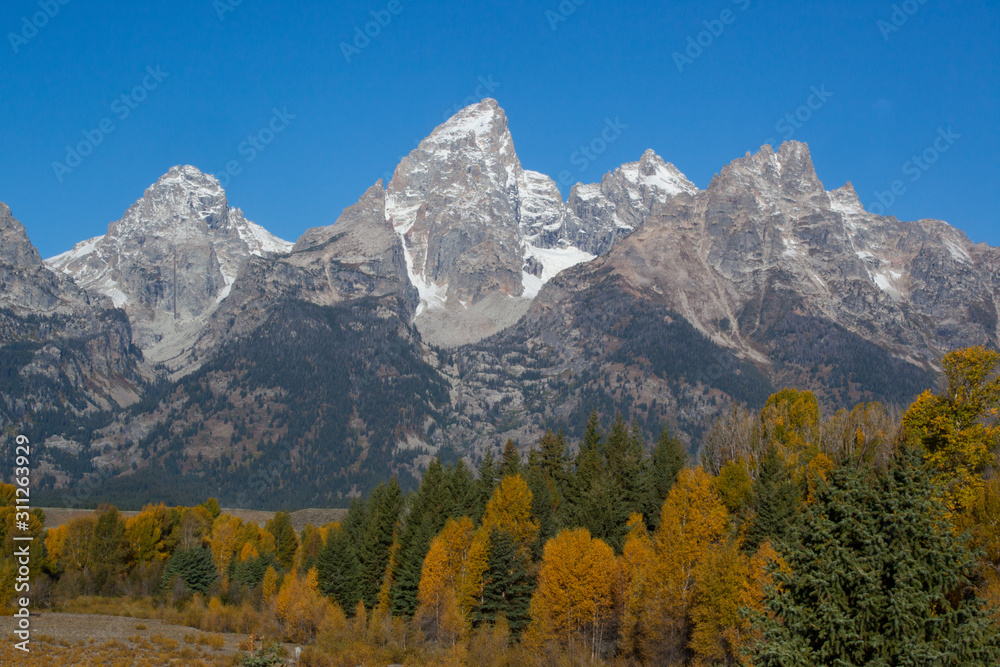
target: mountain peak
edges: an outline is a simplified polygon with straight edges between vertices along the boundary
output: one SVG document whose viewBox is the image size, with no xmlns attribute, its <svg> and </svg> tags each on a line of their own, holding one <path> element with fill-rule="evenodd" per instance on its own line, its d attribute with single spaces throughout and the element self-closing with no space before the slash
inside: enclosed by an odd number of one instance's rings
<svg viewBox="0 0 1000 667">
<path fill-rule="evenodd" d="M 144 197 L 161 190 L 177 188 L 186 191 L 202 191 L 212 195 L 224 194 L 223 188 L 214 176 L 202 172 L 196 167 L 189 165 L 177 165 L 172 167 L 153 184 L 146 189 Z"/>
<path fill-rule="evenodd" d="M 721 182 L 737 182 L 758 192 L 765 193 L 773 191 L 798 192 L 807 192 L 816 195 L 826 193 L 816 173 L 807 144 L 796 141 L 785 141 L 776 153 L 770 145 L 763 145 L 755 155 L 747 152 L 745 156 L 737 159 L 726 165 L 712 181 L 709 187 L 717 186 Z"/>
<path fill-rule="evenodd" d="M 691 181 L 672 164 L 667 162 L 652 149 L 647 149 L 638 162 L 626 163 L 619 168 L 623 176 L 629 181 L 637 185 L 652 188 L 662 193 L 659 198 L 663 201 L 663 195 L 673 196 L 682 193 L 694 194 L 699 190 Z"/>
<path fill-rule="evenodd" d="M 506 113 L 493 98 L 486 98 L 479 102 L 468 106 L 458 111 L 449 119 L 437 127 L 425 141 L 433 143 L 452 143 L 466 139 L 472 134 L 476 143 L 481 143 L 482 139 L 490 137 L 499 137 L 508 134 Z"/>
<path fill-rule="evenodd" d="M 6 203 L 0 202 L 0 263 L 18 267 L 38 266 L 42 261 L 36 248 L 32 245 L 22 224 L 13 217 L 11 209 Z"/>
</svg>

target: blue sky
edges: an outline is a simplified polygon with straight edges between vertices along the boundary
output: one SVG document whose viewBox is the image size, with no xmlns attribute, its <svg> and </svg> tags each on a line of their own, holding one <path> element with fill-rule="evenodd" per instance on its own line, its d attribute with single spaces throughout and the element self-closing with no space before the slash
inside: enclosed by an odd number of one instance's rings
<svg viewBox="0 0 1000 667">
<path fill-rule="evenodd" d="M 600 2 L 596 0 L 478 3 L 387 0 L 282 3 L 264 0 L 175 0 L 167 2 L 56 0 L 5 0 L 0 11 L 0 193 L 45 257 L 68 249 L 74 242 L 104 232 L 169 166 L 188 163 L 217 176 L 235 164 L 226 187 L 230 203 L 285 239 L 293 240 L 309 226 L 329 224 L 451 112 L 473 98 L 488 93 L 504 106 L 523 166 L 566 181 L 592 182 L 651 147 L 703 188 L 723 165 L 770 140 L 792 138 L 808 142 L 818 173 L 829 190 L 850 180 L 869 207 L 899 182 L 886 212 L 908 220 L 931 216 L 949 221 L 975 240 L 1000 245 L 1000 2 L 943 0 L 812 2 L 741 0 Z M 627 127 L 593 159 L 575 152 L 598 137 L 609 119 Z M 67 157 L 67 146 L 94 143 L 87 156 Z M 343 47 L 366 29 L 376 35 L 348 50 Z M 244 141 L 270 127 L 281 129 L 264 133 L 257 149 Z"/>
</svg>

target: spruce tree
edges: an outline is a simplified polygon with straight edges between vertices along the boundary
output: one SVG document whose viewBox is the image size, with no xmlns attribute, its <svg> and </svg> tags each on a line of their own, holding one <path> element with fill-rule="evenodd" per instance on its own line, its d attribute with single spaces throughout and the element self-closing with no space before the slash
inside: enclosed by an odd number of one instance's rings
<svg viewBox="0 0 1000 667">
<path fill-rule="evenodd" d="M 603 436 L 596 411 L 592 411 L 588 420 L 583 439 L 580 444 L 568 485 L 566 515 L 568 525 L 589 527 L 588 518 L 591 513 L 591 497 L 594 487 L 605 473 L 603 450 Z"/>
<path fill-rule="evenodd" d="M 474 616 L 474 624 L 495 623 L 500 615 L 505 616 L 513 636 L 517 637 L 531 620 L 529 608 L 531 595 L 534 587 L 527 560 L 521 552 L 515 539 L 509 532 L 492 528 L 489 537 L 489 554 L 486 571 L 483 575 L 482 601 Z"/>
<path fill-rule="evenodd" d="M 204 547 L 178 548 L 168 562 L 163 574 L 162 585 L 163 589 L 169 589 L 174 579 L 179 578 L 185 583 L 190 591 L 205 594 L 218 577 L 211 551 Z"/>
<path fill-rule="evenodd" d="M 455 511 L 458 516 L 467 515 L 472 516 L 476 503 L 473 475 L 462 459 L 458 459 L 454 464 L 450 473 L 449 482 L 449 489 L 455 504 Z"/>
<path fill-rule="evenodd" d="M 518 449 L 512 439 L 508 439 L 503 448 L 501 465 L 500 470 L 500 478 L 515 475 L 522 473 L 522 466 L 521 457 Z"/>
<path fill-rule="evenodd" d="M 400 548 L 395 571 L 392 592 L 392 611 L 394 615 L 412 617 L 417 605 L 417 595 L 423 562 L 433 538 L 440 531 L 448 517 L 453 516 L 455 504 L 451 491 L 449 473 L 437 457 L 430 463 L 417 491 L 410 500 L 409 509 L 400 537 Z"/>
<path fill-rule="evenodd" d="M 981 601 L 972 596 L 970 580 L 975 570 L 975 559 L 955 532 L 940 500 L 942 493 L 915 451 L 903 450 L 893 468 L 877 471 L 862 465 L 834 470 L 804 512 L 804 519 L 782 551 L 784 566 L 770 569 L 775 582 L 766 604 L 773 616 L 757 619 L 763 634 L 755 664 L 765 667 L 831 664 L 846 665 L 995 665 L 1000 663 L 1000 632 Z"/>
<path fill-rule="evenodd" d="M 758 474 L 753 486 L 753 498 L 751 505 L 755 513 L 748 530 L 745 544 L 748 550 L 754 551 L 764 540 L 769 540 L 778 545 L 789 537 L 796 521 L 799 502 L 799 495 L 781 458 L 776 447 L 772 445 L 766 452 L 760 463 Z"/>
<path fill-rule="evenodd" d="M 526 482 L 532 494 L 531 511 L 532 517 L 538 522 L 540 530 L 532 551 L 535 557 L 541 557 L 543 546 L 547 540 L 554 536 L 562 526 L 562 522 L 557 510 L 560 502 L 558 491 L 553 480 L 545 471 L 541 464 L 538 450 L 533 449 L 529 454 L 528 464 L 524 476 Z"/>
<path fill-rule="evenodd" d="M 474 523 L 478 523 L 481 519 L 486 506 L 496 486 L 498 479 L 498 467 L 492 452 L 488 450 L 481 461 L 477 471 L 477 477 L 473 483 L 472 488 L 473 501 L 471 517 Z"/>
<path fill-rule="evenodd" d="M 390 553 L 403 503 L 403 497 L 397 481 L 394 476 L 388 484 L 382 483 L 372 493 L 368 503 L 367 520 L 358 551 L 359 574 L 358 583 L 359 596 L 367 608 L 371 609 L 377 604 L 379 591 L 389 563 Z"/>
<path fill-rule="evenodd" d="M 627 518 L 633 512 L 649 514 L 652 497 L 649 484 L 648 464 L 645 453 L 645 448 L 640 427 L 636 421 L 629 430 L 619 413 L 608 437 L 605 449 L 606 469 L 617 487 L 622 514 Z M 613 540 L 616 545 L 621 545 L 626 529 L 623 523 Z"/>
<path fill-rule="evenodd" d="M 644 518 L 651 529 L 655 529 L 659 521 L 660 510 L 670 490 L 676 482 L 680 471 L 688 464 L 688 455 L 681 440 L 669 433 L 668 429 L 663 427 L 660 437 L 652 453 L 649 470 L 649 485 L 651 496 L 650 507 Z"/>
<path fill-rule="evenodd" d="M 368 505 L 362 499 L 356 499 L 352 502 L 339 530 L 331 530 L 319 554 L 317 566 L 318 582 L 321 592 L 335 600 L 347 614 L 352 614 L 361 596 L 360 590 L 361 566 L 358 552 L 368 523 Z"/>
</svg>

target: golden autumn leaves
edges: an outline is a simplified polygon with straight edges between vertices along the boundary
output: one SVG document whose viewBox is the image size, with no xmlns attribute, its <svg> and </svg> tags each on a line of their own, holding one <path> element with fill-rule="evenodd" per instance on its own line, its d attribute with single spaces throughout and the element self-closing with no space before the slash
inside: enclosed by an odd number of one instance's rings
<svg viewBox="0 0 1000 667">
<path fill-rule="evenodd" d="M 546 543 L 537 570 L 537 586 L 530 602 L 531 621 L 521 642 L 542 649 L 549 645 L 562 649 L 584 644 L 595 657 L 616 628 L 620 633 L 619 652 L 657 663 L 679 657 L 689 649 L 706 663 L 735 656 L 754 638 L 740 608 L 760 609 L 767 578 L 763 568 L 776 555 L 766 543 L 752 559 L 741 552 L 739 539 L 731 535 L 730 517 L 710 475 L 700 468 L 683 470 L 661 510 L 660 526 L 650 535 L 640 515 L 632 515 L 623 552 L 619 557 L 606 542 L 592 537 L 585 528 L 566 528 Z M 469 632 L 474 609 L 481 597 L 490 530 L 508 530 L 527 554 L 539 530 L 530 513 L 532 496 L 525 481 L 517 475 L 505 477 L 491 498 L 479 529 L 466 517 L 450 519 L 432 543 L 423 565 L 415 621 L 430 637 L 452 645 Z"/>
</svg>

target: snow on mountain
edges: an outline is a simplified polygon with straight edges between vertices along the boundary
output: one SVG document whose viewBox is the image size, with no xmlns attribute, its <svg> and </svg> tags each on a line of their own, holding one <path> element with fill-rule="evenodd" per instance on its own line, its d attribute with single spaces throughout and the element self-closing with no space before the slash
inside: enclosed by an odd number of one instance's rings
<svg viewBox="0 0 1000 667">
<path fill-rule="evenodd" d="M 211 312 L 226 298 L 248 257 L 288 252 L 292 245 L 246 219 L 240 209 L 230 207 L 219 181 L 191 166 L 175 166 L 149 187 L 118 221 L 111 223 L 106 234 L 78 243 L 70 250 L 45 261 L 50 270 L 71 276 L 76 283 L 88 291 L 106 295 L 129 313 L 137 342 L 150 359 L 183 365 L 195 337 Z"/>
</svg>

